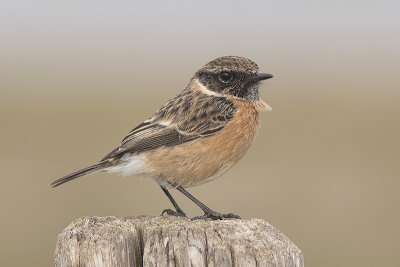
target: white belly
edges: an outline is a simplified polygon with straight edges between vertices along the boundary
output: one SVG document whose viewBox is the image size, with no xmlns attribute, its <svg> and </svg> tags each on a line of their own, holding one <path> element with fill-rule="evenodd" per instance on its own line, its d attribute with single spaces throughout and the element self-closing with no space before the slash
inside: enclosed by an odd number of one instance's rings
<svg viewBox="0 0 400 267">
<path fill-rule="evenodd" d="M 145 169 L 145 164 L 142 159 L 140 155 L 133 155 L 125 154 L 120 160 L 119 164 L 105 169 L 104 171 L 111 173 L 115 173 L 124 176 L 131 176 L 143 173 Z"/>
</svg>

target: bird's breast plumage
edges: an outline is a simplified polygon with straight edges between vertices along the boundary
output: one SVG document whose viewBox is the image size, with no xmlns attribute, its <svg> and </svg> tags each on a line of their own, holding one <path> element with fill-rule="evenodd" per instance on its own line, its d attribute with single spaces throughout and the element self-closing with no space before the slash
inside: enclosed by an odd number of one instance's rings
<svg viewBox="0 0 400 267">
<path fill-rule="evenodd" d="M 243 156 L 250 146 L 257 132 L 259 125 L 258 107 L 255 103 L 235 98 L 230 99 L 236 108 L 236 112 L 232 120 L 229 121 L 224 128 L 215 134 L 201 138 L 173 147 L 162 147 L 141 153 L 146 166 L 146 170 L 143 174 L 153 177 L 162 185 L 166 181 L 186 187 L 193 186 L 207 182 L 219 176 L 231 167 Z"/>
</svg>

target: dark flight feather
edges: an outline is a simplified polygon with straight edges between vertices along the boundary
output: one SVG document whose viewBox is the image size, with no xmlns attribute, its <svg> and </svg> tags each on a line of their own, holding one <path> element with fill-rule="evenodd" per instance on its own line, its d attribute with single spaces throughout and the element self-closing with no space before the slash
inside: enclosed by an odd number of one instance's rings
<svg viewBox="0 0 400 267">
<path fill-rule="evenodd" d="M 108 161 L 103 161 L 98 163 L 80 170 L 63 177 L 55 181 L 50 184 L 51 187 L 56 187 L 62 184 L 72 180 L 80 177 L 94 172 L 99 171 L 111 165 L 110 164 Z"/>
</svg>

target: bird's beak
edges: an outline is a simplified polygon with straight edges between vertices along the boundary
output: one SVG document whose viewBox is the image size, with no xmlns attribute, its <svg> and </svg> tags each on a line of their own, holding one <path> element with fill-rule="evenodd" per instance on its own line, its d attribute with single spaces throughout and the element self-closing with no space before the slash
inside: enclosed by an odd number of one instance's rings
<svg viewBox="0 0 400 267">
<path fill-rule="evenodd" d="M 254 81 L 252 82 L 256 81 L 256 82 L 267 79 L 273 78 L 273 75 L 269 74 L 261 73 L 256 73 L 256 75 L 248 79 L 248 81 Z"/>
</svg>

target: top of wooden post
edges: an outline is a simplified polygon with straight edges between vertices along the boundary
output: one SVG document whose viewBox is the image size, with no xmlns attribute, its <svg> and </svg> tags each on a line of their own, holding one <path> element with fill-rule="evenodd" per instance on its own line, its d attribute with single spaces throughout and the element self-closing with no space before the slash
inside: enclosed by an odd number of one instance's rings
<svg viewBox="0 0 400 267">
<path fill-rule="evenodd" d="M 218 221 L 202 220 L 192 221 L 186 218 L 166 216 L 150 217 L 141 216 L 124 218 L 106 217 L 83 217 L 72 222 L 58 237 L 55 255 L 55 266 L 62 266 L 288 266 L 304 266 L 303 253 L 281 232 L 266 222 L 260 219 L 240 220 L 235 219 Z"/>
</svg>

